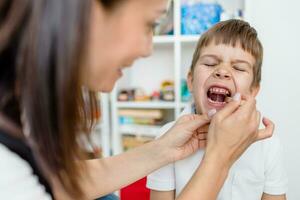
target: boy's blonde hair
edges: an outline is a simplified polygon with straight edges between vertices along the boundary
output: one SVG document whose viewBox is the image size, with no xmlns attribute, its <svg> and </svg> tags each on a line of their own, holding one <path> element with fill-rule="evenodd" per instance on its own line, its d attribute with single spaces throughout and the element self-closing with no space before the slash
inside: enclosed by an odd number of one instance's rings
<svg viewBox="0 0 300 200">
<path fill-rule="evenodd" d="M 243 20 L 231 19 L 232 20 L 223 21 L 218 23 L 211 28 L 202 35 L 199 40 L 196 49 L 194 53 L 192 62 L 191 67 L 191 73 L 193 74 L 195 67 L 201 53 L 202 48 L 208 46 L 213 41 L 216 45 L 223 44 L 230 45 L 234 47 L 238 44 L 241 44 L 242 49 L 250 53 L 255 59 L 255 63 L 253 67 L 253 71 L 254 79 L 253 77 L 252 87 L 259 86 L 261 79 L 261 69 L 263 57 L 263 49 L 262 45 L 257 36 L 256 30 Z"/>
</svg>

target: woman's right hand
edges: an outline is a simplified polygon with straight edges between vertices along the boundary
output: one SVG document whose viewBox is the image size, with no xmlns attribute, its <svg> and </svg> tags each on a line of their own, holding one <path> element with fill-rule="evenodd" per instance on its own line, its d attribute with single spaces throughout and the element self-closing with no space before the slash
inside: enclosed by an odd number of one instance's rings
<svg viewBox="0 0 300 200">
<path fill-rule="evenodd" d="M 263 123 L 265 128 L 260 130 L 258 129 L 260 122 L 260 113 L 256 109 L 256 100 L 251 97 L 243 97 L 243 105 L 241 105 L 241 100 L 240 95 L 237 95 L 235 99 L 227 104 L 224 108 L 215 114 L 212 119 L 209 128 L 207 138 L 206 157 L 210 156 L 211 154 L 215 154 L 218 158 L 223 160 L 229 167 L 234 163 L 249 146 L 256 141 L 264 139 L 272 136 L 274 130 L 274 126 L 273 122 L 266 118 L 263 118 Z"/>
</svg>

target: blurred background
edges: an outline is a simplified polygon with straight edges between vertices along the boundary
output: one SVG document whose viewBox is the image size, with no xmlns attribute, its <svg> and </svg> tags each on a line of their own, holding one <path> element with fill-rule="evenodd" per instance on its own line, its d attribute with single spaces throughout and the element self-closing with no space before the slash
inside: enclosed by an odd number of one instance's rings
<svg viewBox="0 0 300 200">
<path fill-rule="evenodd" d="M 170 2 L 169 11 L 161 20 L 154 32 L 154 51 L 151 57 L 139 60 L 135 63 L 136 67 L 128 69 L 111 94 L 98 94 L 102 105 L 101 118 L 93 133 L 92 142 L 100 148 L 86 147 L 92 151 L 97 151 L 104 157 L 122 152 L 154 139 L 159 129 L 163 124 L 176 118 L 190 99 L 186 84 L 186 77 L 197 41 L 203 32 L 219 21 L 234 18 L 244 19 L 256 28 L 264 48 L 264 57 L 261 90 L 258 97 L 258 107 L 262 114 L 272 119 L 276 125 L 276 133 L 283 143 L 285 160 L 289 181 L 288 199 L 295 200 L 300 199 L 300 191 L 298 187 L 300 175 L 300 102 L 300 65 L 300 2 L 295 0 L 176 0 Z M 145 178 L 119 191 L 122 200 L 149 199 L 149 192 L 145 187 Z"/>
</svg>

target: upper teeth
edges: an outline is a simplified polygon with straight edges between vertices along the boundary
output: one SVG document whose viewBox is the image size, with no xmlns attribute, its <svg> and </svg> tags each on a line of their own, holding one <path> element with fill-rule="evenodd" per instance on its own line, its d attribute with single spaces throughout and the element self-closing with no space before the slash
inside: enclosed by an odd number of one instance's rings
<svg viewBox="0 0 300 200">
<path fill-rule="evenodd" d="M 229 90 L 228 90 L 224 88 L 214 87 L 212 87 L 208 90 L 212 93 L 223 94 L 229 95 L 230 94 Z"/>
</svg>

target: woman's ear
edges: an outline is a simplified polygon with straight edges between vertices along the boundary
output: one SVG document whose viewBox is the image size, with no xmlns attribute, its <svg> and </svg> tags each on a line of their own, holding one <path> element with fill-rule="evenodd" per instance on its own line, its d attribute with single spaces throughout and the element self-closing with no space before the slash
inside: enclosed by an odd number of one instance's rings
<svg viewBox="0 0 300 200">
<path fill-rule="evenodd" d="M 190 92 L 191 93 L 193 93 L 193 75 L 191 71 L 189 71 L 187 77 L 187 85 Z"/>
<path fill-rule="evenodd" d="M 251 95 L 254 97 L 256 97 L 260 89 L 260 85 L 255 86 L 251 87 Z"/>
</svg>

